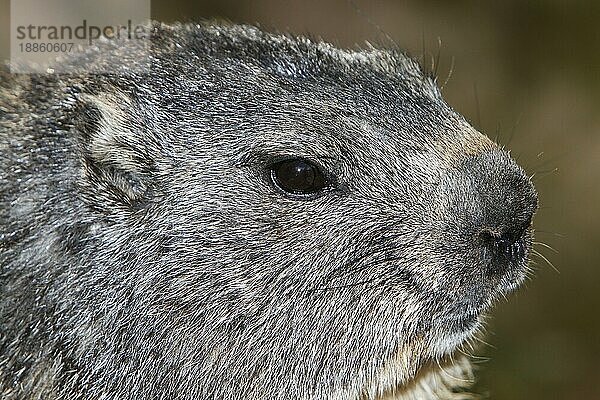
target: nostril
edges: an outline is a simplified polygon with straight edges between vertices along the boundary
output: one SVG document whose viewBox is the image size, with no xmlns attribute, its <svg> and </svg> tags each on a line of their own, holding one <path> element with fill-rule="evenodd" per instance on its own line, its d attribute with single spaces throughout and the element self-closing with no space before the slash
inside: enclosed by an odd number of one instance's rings
<svg viewBox="0 0 600 400">
<path fill-rule="evenodd" d="M 481 246 L 485 248 L 491 248 L 495 246 L 496 240 L 499 235 L 495 232 L 488 228 L 484 228 L 484 229 L 480 231 L 478 237 L 478 241 Z"/>
<path fill-rule="evenodd" d="M 526 249 L 525 237 L 526 229 L 510 230 L 503 232 L 488 228 L 483 228 L 478 235 L 478 242 L 483 252 L 483 258 L 490 267 L 491 272 L 500 272 L 511 265 L 517 263 L 525 257 Z"/>
</svg>

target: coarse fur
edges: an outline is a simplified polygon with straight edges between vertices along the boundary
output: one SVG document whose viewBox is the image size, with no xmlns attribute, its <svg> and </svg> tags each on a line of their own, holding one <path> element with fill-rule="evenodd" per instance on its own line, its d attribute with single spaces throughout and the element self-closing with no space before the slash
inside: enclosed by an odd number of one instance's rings
<svg viewBox="0 0 600 400">
<path fill-rule="evenodd" d="M 207 399 L 422 400 L 471 398 L 460 391 L 473 379 L 469 363 L 459 350 L 481 328 L 481 318 L 493 302 L 518 286 L 525 278 L 536 194 L 528 178 L 507 153 L 477 131 L 444 102 L 433 79 L 423 74 L 416 62 L 397 50 L 344 50 L 307 38 L 265 33 L 254 27 L 208 23 L 172 25 L 154 23 L 148 52 L 125 51 L 106 43 L 85 55 L 98 66 L 120 57 L 131 64 L 149 62 L 148 68 L 124 68 L 111 74 L 90 73 L 15 75 L 2 72 L 0 94 L 0 398 L 7 400 L 58 399 L 148 400 L 153 399 Z M 269 165 L 289 156 L 310 160 L 327 172 L 331 184 L 321 195 L 302 198 L 287 195 L 270 182 Z M 518 255 L 502 258 L 494 256 L 501 245 Z"/>
</svg>

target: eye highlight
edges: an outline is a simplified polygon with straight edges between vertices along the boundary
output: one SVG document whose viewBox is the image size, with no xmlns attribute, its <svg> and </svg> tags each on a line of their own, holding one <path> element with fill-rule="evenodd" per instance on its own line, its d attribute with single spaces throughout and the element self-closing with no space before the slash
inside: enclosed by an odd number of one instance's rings
<svg viewBox="0 0 600 400">
<path fill-rule="evenodd" d="M 278 162 L 270 166 L 270 177 L 275 186 L 287 193 L 293 195 L 313 195 L 318 193 L 325 189 L 327 185 L 327 181 L 321 169 L 315 164 L 303 159 L 297 158 L 293 159 L 289 159 Z"/>
</svg>

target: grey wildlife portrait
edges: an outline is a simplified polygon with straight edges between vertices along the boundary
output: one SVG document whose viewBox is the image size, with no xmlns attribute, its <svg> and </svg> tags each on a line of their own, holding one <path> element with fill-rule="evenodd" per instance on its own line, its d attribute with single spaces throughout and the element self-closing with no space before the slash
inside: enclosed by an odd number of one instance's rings
<svg viewBox="0 0 600 400">
<path fill-rule="evenodd" d="M 151 50 L 140 54 L 108 46 L 84 55 L 99 65 L 117 56 L 150 67 L 105 74 L 88 73 L 85 69 L 66 74 L 10 74 L 5 67 L 0 74 L 0 397 L 4 400 L 199 400 L 393 400 L 466 399 L 474 377 L 467 352 L 492 305 L 518 287 L 527 277 L 537 196 L 530 179 L 504 149 L 476 130 L 444 101 L 434 79 L 404 52 L 365 46 L 363 50 L 344 50 L 314 39 L 265 32 L 251 26 L 205 22 L 196 24 L 151 24 Z"/>
</svg>

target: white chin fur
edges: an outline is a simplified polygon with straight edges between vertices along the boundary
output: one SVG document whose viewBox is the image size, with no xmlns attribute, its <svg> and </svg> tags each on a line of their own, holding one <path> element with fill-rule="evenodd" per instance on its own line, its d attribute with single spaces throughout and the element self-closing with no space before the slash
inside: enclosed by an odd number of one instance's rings
<svg viewBox="0 0 600 400">
<path fill-rule="evenodd" d="M 478 319 L 468 330 L 452 333 L 440 334 L 428 343 L 423 350 L 428 349 L 430 361 L 417 372 L 408 367 L 415 361 L 408 357 L 399 357 L 392 361 L 371 380 L 367 384 L 362 390 L 362 394 L 356 397 L 350 396 L 332 397 L 336 400 L 350 398 L 364 400 L 452 400 L 475 399 L 473 395 L 465 392 L 472 383 L 474 378 L 469 360 L 465 355 L 457 350 L 476 334 L 482 326 Z"/>
</svg>

